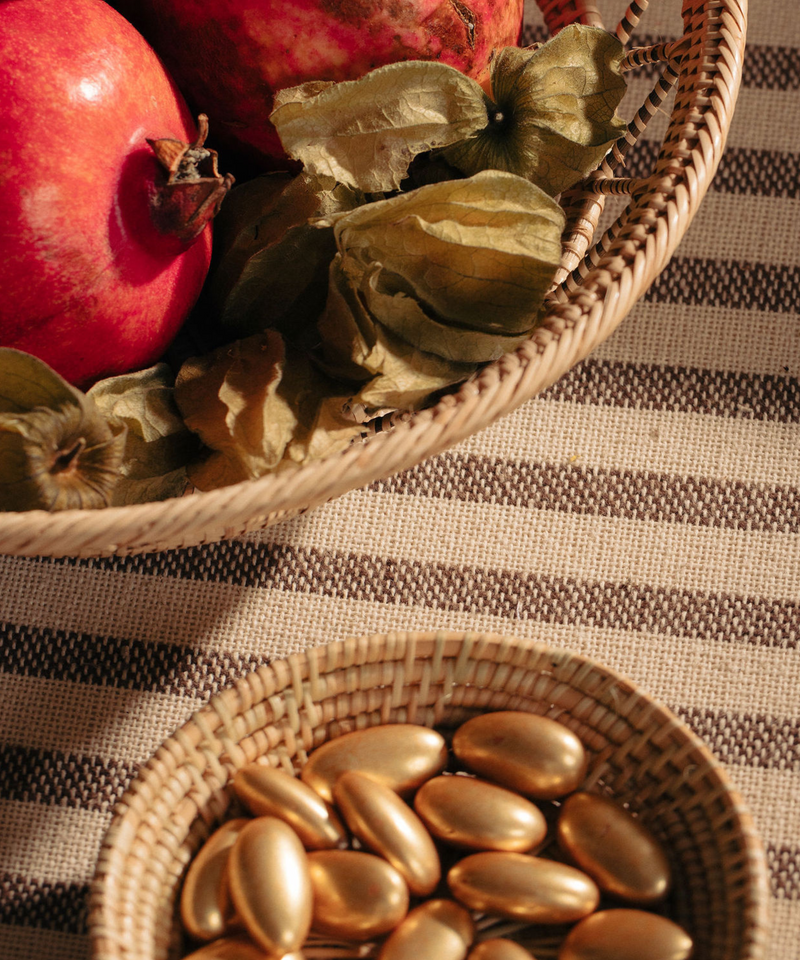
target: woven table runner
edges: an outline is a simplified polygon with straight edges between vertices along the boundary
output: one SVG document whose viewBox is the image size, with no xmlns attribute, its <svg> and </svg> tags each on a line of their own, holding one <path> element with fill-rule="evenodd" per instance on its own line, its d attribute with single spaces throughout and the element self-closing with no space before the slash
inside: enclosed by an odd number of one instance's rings
<svg viewBox="0 0 800 960">
<path fill-rule="evenodd" d="M 546 393 L 442 456 L 259 534 L 209 546 L 123 559 L 63 560 L 0 557 L 0 957 L 4 960 L 83 960 L 90 955 L 85 916 L 89 880 L 115 801 L 158 744 L 221 687 L 260 663 L 333 640 L 396 629 L 485 629 L 543 641 L 591 656 L 625 673 L 677 712 L 714 749 L 754 815 L 766 849 L 771 882 L 772 960 L 800 958 L 800 222 L 800 15 L 793 1 L 752 0 L 743 86 L 720 171 L 677 255 L 611 339 Z M 651 43 L 681 34 L 679 3 L 654 0 L 635 39 Z M 529 37 L 542 33 L 534 8 L 529 11 Z"/>
</svg>

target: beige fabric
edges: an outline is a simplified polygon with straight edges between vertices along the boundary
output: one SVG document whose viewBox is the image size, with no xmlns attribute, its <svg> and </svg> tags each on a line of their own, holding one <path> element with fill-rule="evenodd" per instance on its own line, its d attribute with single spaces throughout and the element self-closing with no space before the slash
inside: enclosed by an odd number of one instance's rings
<svg viewBox="0 0 800 960">
<path fill-rule="evenodd" d="M 772 960 L 797 960 L 800 941 L 800 249 L 800 20 L 794 3 L 751 0 L 749 44 L 742 92 L 718 178 L 676 256 L 617 333 L 590 358 L 542 396 L 441 457 L 258 535 L 196 549 L 117 560 L 58 561 L 0 558 L 0 958 L 72 960 L 89 956 L 82 909 L 98 846 L 123 787 L 163 738 L 223 684 L 260 662 L 333 639 L 398 628 L 485 628 L 537 639 L 586 653 L 628 674 L 684 717 L 717 753 L 752 810 L 766 847 L 772 886 Z M 639 43 L 677 35 L 680 3 L 655 0 L 641 21 Z M 600 1 L 611 26 L 626 4 Z"/>
</svg>

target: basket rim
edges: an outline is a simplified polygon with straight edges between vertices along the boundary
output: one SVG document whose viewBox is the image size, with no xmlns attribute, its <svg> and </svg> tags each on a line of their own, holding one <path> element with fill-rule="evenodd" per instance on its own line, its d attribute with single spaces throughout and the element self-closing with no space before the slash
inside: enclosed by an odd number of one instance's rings
<svg viewBox="0 0 800 960">
<path fill-rule="evenodd" d="M 229 538 L 317 506 L 347 492 L 421 462 L 482 429 L 546 388 L 609 336 L 665 266 L 693 218 L 718 167 L 741 82 L 748 0 L 684 0 L 682 7 L 685 31 L 701 39 L 682 60 L 680 78 L 701 78 L 687 99 L 685 124 L 673 113 L 671 123 L 677 126 L 674 155 L 666 137 L 658 153 L 663 167 L 643 182 L 647 185 L 632 198 L 630 209 L 639 231 L 625 238 L 624 256 L 614 243 L 591 262 L 581 280 L 551 303 L 543 322 L 521 346 L 492 363 L 429 408 L 399 418 L 389 431 L 376 433 L 365 442 L 302 466 L 291 465 L 276 473 L 223 488 L 160 501 L 92 510 L 75 509 L 52 513 L 41 510 L 0 513 L 0 553 L 75 557 L 147 552 Z"/>
<path fill-rule="evenodd" d="M 743 798 L 705 741 L 667 706 L 626 675 L 587 655 L 537 641 L 500 633 L 442 629 L 367 634 L 328 643 L 270 662 L 238 678 L 212 697 L 157 748 L 115 806 L 113 818 L 103 838 L 90 891 L 88 918 L 93 960 L 119 960 L 123 954 L 108 949 L 108 930 L 114 926 L 120 894 L 118 875 L 124 872 L 124 860 L 135 846 L 137 824 L 142 824 L 142 815 L 158 798 L 157 786 L 174 782 L 180 769 L 189 771 L 181 780 L 190 787 L 207 775 L 224 785 L 241 763 L 230 758 L 235 721 L 262 705 L 271 704 L 275 709 L 262 728 L 291 726 L 291 736 L 301 734 L 300 712 L 312 710 L 317 696 L 325 690 L 319 679 L 336 672 L 375 668 L 388 662 L 407 664 L 418 660 L 440 666 L 449 656 L 458 659 L 449 681 L 458 683 L 458 664 L 468 665 L 471 659 L 524 668 L 532 656 L 549 659 L 558 680 L 591 697 L 586 678 L 598 678 L 604 698 L 624 694 L 631 711 L 617 714 L 627 720 L 638 709 L 644 709 L 648 721 L 657 720 L 659 736 L 665 730 L 670 742 L 678 743 L 681 759 L 691 759 L 692 778 L 711 785 L 716 800 L 724 801 L 726 826 L 734 825 L 746 868 L 734 879 L 738 891 L 748 890 L 741 907 L 749 916 L 749 950 L 741 960 L 763 960 L 766 956 L 770 895 L 765 850 Z M 222 780 L 219 757 L 227 755 L 226 780 Z M 288 710 L 276 705 L 281 696 L 287 698 Z M 194 823 L 202 816 L 200 806 L 195 806 Z M 153 822 L 146 823 L 145 830 L 152 832 Z"/>
</svg>

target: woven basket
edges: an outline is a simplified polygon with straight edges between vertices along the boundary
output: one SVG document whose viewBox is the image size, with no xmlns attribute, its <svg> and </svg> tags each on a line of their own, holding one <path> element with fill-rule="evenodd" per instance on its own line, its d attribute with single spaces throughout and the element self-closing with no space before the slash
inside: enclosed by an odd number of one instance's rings
<svg viewBox="0 0 800 960">
<path fill-rule="evenodd" d="M 89 920 L 94 960 L 163 960 L 181 955 L 176 903 L 182 875 L 194 851 L 226 815 L 234 800 L 226 787 L 237 769 L 260 757 L 295 774 L 312 748 L 347 731 L 383 723 L 411 723 L 448 727 L 486 709 L 526 710 L 558 720 L 579 735 L 591 757 L 585 787 L 606 789 L 639 813 L 666 845 L 677 877 L 668 912 L 696 938 L 696 960 L 765 960 L 768 883 L 764 855 L 747 810 L 708 748 L 671 712 L 624 677 L 584 657 L 530 642 L 495 635 L 434 632 L 387 634 L 329 644 L 258 669 L 218 695 L 160 747 L 120 803 L 101 850 L 91 896 Z"/>
<path fill-rule="evenodd" d="M 664 268 L 696 212 L 720 161 L 738 92 L 745 39 L 747 0 L 682 0 L 684 36 L 676 42 L 631 49 L 626 66 L 632 69 L 660 63 L 663 71 L 627 131 L 596 174 L 561 198 L 568 215 L 562 262 L 542 325 L 524 345 L 494 362 L 428 410 L 384 422 L 370 437 L 341 453 L 310 465 L 210 492 L 154 503 L 92 511 L 6 513 L 0 516 L 0 552 L 21 555 L 80 556 L 139 553 L 200 544 L 256 530 L 422 461 L 479 431 L 553 383 L 609 336 Z M 641 179 L 616 175 L 650 118 L 658 112 L 674 87 L 675 93 L 669 124 L 651 173 Z M 574 21 L 603 27 L 601 0 L 537 0 L 551 33 Z M 606 195 L 629 195 L 630 203 L 606 230 L 597 230 Z M 615 31 L 625 43 L 649 0 L 634 0 Z"/>
</svg>

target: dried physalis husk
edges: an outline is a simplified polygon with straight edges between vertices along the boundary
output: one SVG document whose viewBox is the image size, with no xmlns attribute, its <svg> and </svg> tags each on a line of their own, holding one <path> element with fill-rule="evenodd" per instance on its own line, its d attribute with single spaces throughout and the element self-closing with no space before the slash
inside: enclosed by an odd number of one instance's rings
<svg viewBox="0 0 800 960">
<path fill-rule="evenodd" d="M 0 351 L 0 506 L 5 511 L 83 509 L 101 508 L 110 505 L 112 492 L 120 476 L 120 465 L 125 444 L 126 427 L 122 422 L 108 422 L 90 398 L 69 384 L 46 364 L 31 355 L 9 348 Z"/>
<path fill-rule="evenodd" d="M 303 352 L 287 346 L 287 362 L 279 389 L 281 395 L 295 413 L 298 422 L 285 449 L 281 466 L 289 463 L 302 464 L 331 455 L 346 448 L 355 440 L 363 436 L 364 428 L 349 411 L 352 405 L 352 392 L 344 384 L 330 378 Z"/>
<path fill-rule="evenodd" d="M 457 142 L 486 126 L 488 118 L 485 94 L 479 84 L 452 67 L 437 62 L 409 61 L 379 67 L 358 80 L 335 83 L 312 82 L 278 92 L 270 118 L 288 155 L 303 162 L 308 173 L 330 177 L 369 193 L 398 190 L 414 156 Z"/>
<path fill-rule="evenodd" d="M 529 182 L 509 173 L 487 171 L 468 179 L 436 183 L 332 217 L 338 252 L 331 268 L 329 299 L 318 325 L 326 367 L 332 374 L 364 383 L 354 400 L 369 410 L 384 407 L 415 409 L 434 391 L 466 379 L 480 363 L 492 361 L 530 335 L 560 259 L 564 214 L 554 200 Z"/>
<path fill-rule="evenodd" d="M 343 268 L 357 285 L 374 264 L 381 264 L 381 273 L 401 279 L 408 293 L 425 305 L 426 310 L 445 324 L 509 335 L 530 332 L 561 257 L 561 238 L 565 214 L 552 198 L 523 178 L 501 171 L 485 171 L 467 179 L 432 184 L 331 218 Z"/>
<path fill-rule="evenodd" d="M 186 465 L 198 452 L 199 440 L 184 424 L 174 398 L 174 377 L 168 365 L 161 363 L 144 370 L 108 378 L 95 384 L 87 393 L 105 417 L 126 424 L 127 433 L 119 480 L 113 490 L 112 505 L 120 505 L 160 500 L 181 495 L 188 485 Z"/>
<path fill-rule="evenodd" d="M 187 359 L 176 380 L 175 397 L 186 425 L 199 436 L 208 449 L 188 465 L 188 477 L 198 489 L 207 490 L 263 476 L 288 463 L 302 463 L 341 450 L 363 431 L 361 426 L 342 412 L 349 396 L 336 394 L 344 388 L 313 368 L 307 355 L 287 347 L 277 330 L 269 330 L 227 345 L 203 357 Z"/>
<path fill-rule="evenodd" d="M 496 56 L 492 64 L 491 81 L 494 102 L 489 107 L 489 123 L 475 135 L 443 150 L 443 157 L 467 175 L 486 169 L 506 170 L 527 178 L 555 197 L 596 168 L 615 140 L 623 133 L 626 124 L 615 112 L 627 88 L 619 66 L 625 49 L 614 36 L 599 28 L 572 24 L 534 51 L 507 46 Z"/>
<path fill-rule="evenodd" d="M 326 309 L 317 326 L 323 341 L 323 357 L 327 371 L 356 382 L 361 381 L 350 398 L 353 405 L 361 405 L 370 416 L 389 409 L 413 410 L 424 404 L 431 394 L 467 378 L 475 371 L 477 365 L 457 363 L 422 350 L 392 333 L 370 314 L 355 285 L 342 268 L 341 257 L 337 256 L 331 266 L 330 287 Z"/>
<path fill-rule="evenodd" d="M 289 337 L 301 335 L 303 329 L 319 315 L 325 303 L 328 266 L 335 253 L 332 228 L 316 226 L 313 220 L 353 208 L 364 202 L 363 194 L 328 177 L 319 177 L 304 172 L 293 178 L 286 174 L 267 174 L 244 183 L 232 190 L 215 222 L 214 244 L 216 264 L 209 278 L 209 293 L 218 310 L 222 324 L 239 336 L 247 336 L 275 326 Z"/>
<path fill-rule="evenodd" d="M 280 461 L 297 425 L 296 415 L 278 392 L 285 361 L 285 347 L 278 332 L 269 331 L 226 345 L 207 355 L 186 360 L 176 379 L 175 398 L 186 425 L 198 435 L 211 452 L 188 466 L 189 479 L 202 491 L 258 477 L 274 469 Z"/>
</svg>

